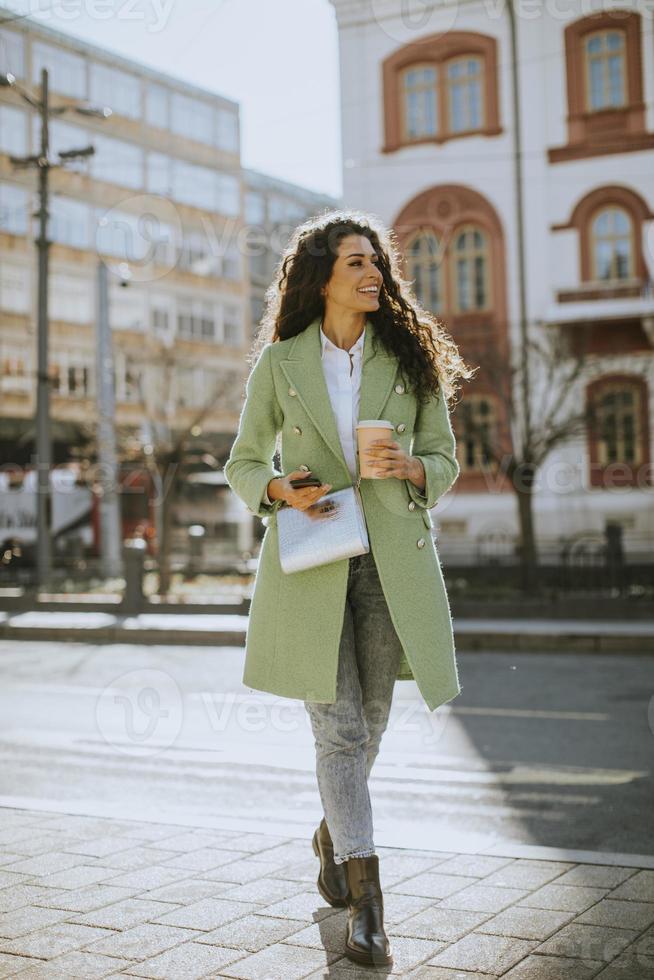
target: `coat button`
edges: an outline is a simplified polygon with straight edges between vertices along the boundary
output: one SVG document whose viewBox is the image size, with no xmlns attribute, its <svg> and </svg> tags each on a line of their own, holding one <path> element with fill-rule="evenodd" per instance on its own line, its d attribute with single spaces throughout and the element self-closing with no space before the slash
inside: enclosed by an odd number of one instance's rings
<svg viewBox="0 0 654 980">
<path fill-rule="evenodd" d="M 423 538 L 419 538 L 417 542 L 417 547 L 422 549 L 425 545 L 425 539 Z"/>
<path fill-rule="evenodd" d="M 408 504 L 408 509 L 412 511 L 415 509 L 416 505 L 414 501 L 412 499 Z"/>
<path fill-rule="evenodd" d="M 405 423 L 401 423 L 396 426 L 396 430 L 397 432 L 402 433 L 405 431 L 406 427 Z"/>
<path fill-rule="evenodd" d="M 403 394 L 405 390 L 403 385 L 401 384 L 397 384 L 394 389 L 396 393 L 401 394 Z"/>
<path fill-rule="evenodd" d="M 291 387 L 289 387 L 288 392 L 289 395 L 292 396 L 296 396 L 296 391 Z"/>
<path fill-rule="evenodd" d="M 296 425 L 297 426 L 293 426 L 293 432 L 297 434 L 301 434 L 302 431 L 300 427 Z"/>
<path fill-rule="evenodd" d="M 309 467 L 309 466 L 305 464 L 301 464 L 299 467 L 300 470 L 306 472 L 308 472 L 310 468 Z"/>
</svg>

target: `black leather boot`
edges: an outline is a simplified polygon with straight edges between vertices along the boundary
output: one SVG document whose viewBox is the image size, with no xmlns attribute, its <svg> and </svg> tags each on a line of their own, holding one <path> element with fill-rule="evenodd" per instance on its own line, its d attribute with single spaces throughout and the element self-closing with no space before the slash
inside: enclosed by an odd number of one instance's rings
<svg viewBox="0 0 654 980">
<path fill-rule="evenodd" d="M 324 817 L 313 837 L 313 850 L 320 860 L 321 865 L 317 883 L 318 890 L 326 902 L 335 907 L 347 907 L 348 891 L 346 872 L 346 862 L 338 865 L 334 861 L 333 843 Z"/>
<path fill-rule="evenodd" d="M 345 954 L 351 959 L 359 963 L 377 965 L 388 965 L 393 962 L 392 949 L 383 924 L 383 899 L 379 878 L 379 862 L 377 854 L 368 857 L 348 859 L 346 863 L 349 892 L 347 932 L 345 947 Z"/>
</svg>

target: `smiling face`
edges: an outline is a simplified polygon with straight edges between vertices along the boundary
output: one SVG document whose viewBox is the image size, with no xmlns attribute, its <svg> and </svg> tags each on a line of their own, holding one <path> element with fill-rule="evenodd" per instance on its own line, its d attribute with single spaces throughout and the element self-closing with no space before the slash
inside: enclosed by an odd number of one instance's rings
<svg viewBox="0 0 654 980">
<path fill-rule="evenodd" d="M 383 281 L 381 272 L 377 264 L 377 253 L 368 238 L 362 235 L 349 235 L 341 240 L 331 276 L 323 290 L 327 309 L 367 313 L 379 309 L 379 296 Z"/>
</svg>

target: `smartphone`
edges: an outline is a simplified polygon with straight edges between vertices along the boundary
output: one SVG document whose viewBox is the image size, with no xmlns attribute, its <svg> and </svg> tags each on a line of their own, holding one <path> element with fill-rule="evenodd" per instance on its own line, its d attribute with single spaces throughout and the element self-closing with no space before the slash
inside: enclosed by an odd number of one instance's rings
<svg viewBox="0 0 654 980">
<path fill-rule="evenodd" d="M 290 481 L 290 484 L 293 489 L 299 489 L 309 487 L 318 487 L 322 485 L 322 481 L 316 476 L 310 476 L 295 478 Z"/>
</svg>

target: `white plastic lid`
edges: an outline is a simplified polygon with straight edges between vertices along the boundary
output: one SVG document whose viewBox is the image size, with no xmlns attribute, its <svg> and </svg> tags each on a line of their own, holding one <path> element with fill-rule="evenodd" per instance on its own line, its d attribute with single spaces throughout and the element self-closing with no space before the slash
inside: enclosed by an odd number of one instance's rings
<svg viewBox="0 0 654 980">
<path fill-rule="evenodd" d="M 387 420 L 364 420 L 357 424 L 356 428 L 366 428 L 381 427 L 385 428 L 394 429 L 394 425 Z"/>
</svg>

